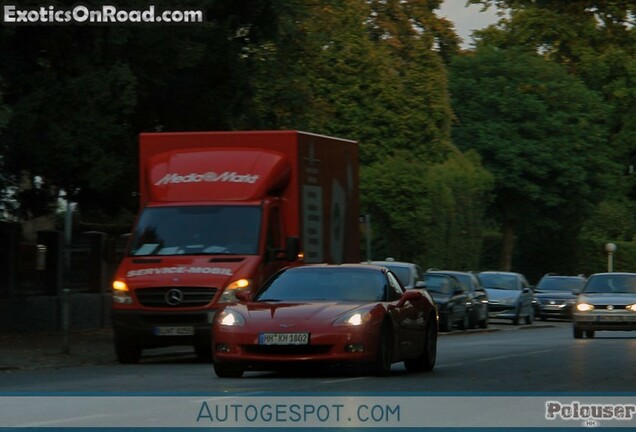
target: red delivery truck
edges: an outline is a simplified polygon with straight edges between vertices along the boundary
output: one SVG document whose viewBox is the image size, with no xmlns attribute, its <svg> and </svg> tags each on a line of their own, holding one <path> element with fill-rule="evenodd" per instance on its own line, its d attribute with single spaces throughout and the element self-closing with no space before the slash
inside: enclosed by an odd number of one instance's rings
<svg viewBox="0 0 636 432">
<path fill-rule="evenodd" d="M 225 303 L 236 301 L 236 293 L 242 290 L 255 290 L 271 275 L 283 267 L 311 263 L 359 262 L 358 157 L 357 142 L 298 131 L 235 131 L 216 132 L 144 133 L 140 135 L 140 209 L 125 256 L 118 268 L 113 283 L 112 319 L 117 358 L 121 363 L 137 363 L 144 348 L 191 344 L 201 359 L 211 360 L 211 324 L 216 309 Z"/>
</svg>

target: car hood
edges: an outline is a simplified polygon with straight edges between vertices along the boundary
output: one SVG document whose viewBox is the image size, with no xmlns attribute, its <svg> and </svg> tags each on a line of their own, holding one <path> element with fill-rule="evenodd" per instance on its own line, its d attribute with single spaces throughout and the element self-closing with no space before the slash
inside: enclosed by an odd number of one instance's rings
<svg viewBox="0 0 636 432">
<path fill-rule="evenodd" d="M 507 290 L 499 289 L 485 288 L 489 300 L 500 300 L 504 299 L 515 298 L 515 299 L 519 297 L 522 291 L 514 290 Z"/>
<path fill-rule="evenodd" d="M 290 320 L 295 321 L 330 320 L 334 319 L 350 311 L 358 309 L 365 309 L 365 304 L 355 303 L 327 302 L 295 303 L 286 303 L 255 302 L 242 305 L 237 305 L 235 308 L 249 320 L 266 321 L 275 321 L 279 320 L 286 321 Z"/>
<path fill-rule="evenodd" d="M 557 299 L 568 300 L 577 298 L 577 295 L 567 291 L 535 291 L 534 297 L 544 299 Z"/>
<path fill-rule="evenodd" d="M 433 300 L 435 304 L 444 304 L 448 303 L 451 297 L 449 295 L 441 293 L 429 291 L 429 293 Z"/>
<path fill-rule="evenodd" d="M 583 302 L 591 304 L 602 304 L 625 305 L 636 303 L 636 294 L 628 293 L 623 294 L 617 293 L 591 293 L 587 294 L 583 293 L 584 294 L 579 295 L 578 302 L 581 303 Z"/>
</svg>

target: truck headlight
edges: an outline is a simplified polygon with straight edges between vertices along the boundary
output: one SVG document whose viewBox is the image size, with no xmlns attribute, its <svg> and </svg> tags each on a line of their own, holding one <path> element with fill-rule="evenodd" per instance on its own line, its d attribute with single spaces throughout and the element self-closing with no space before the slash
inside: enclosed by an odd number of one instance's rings
<svg viewBox="0 0 636 432">
<path fill-rule="evenodd" d="M 113 302 L 119 304 L 126 304 L 128 305 L 134 303 L 126 283 L 122 281 L 115 280 L 112 285 L 113 291 L 112 296 Z"/>
<path fill-rule="evenodd" d="M 241 291 L 250 290 L 252 286 L 252 280 L 243 278 L 234 281 L 226 286 L 219 300 L 219 303 L 228 303 L 237 302 L 236 294 Z"/>
<path fill-rule="evenodd" d="M 236 326 L 240 326 L 244 325 L 245 321 L 243 317 L 237 312 L 230 310 L 224 310 L 218 314 L 218 321 L 221 326 L 229 326 L 227 327 Z"/>
</svg>

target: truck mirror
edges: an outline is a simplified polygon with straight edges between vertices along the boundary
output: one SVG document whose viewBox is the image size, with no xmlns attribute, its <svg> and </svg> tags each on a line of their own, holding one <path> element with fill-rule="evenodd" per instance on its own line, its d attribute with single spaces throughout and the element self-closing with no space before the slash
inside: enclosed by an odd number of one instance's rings
<svg viewBox="0 0 636 432">
<path fill-rule="evenodd" d="M 287 261 L 293 262 L 297 261 L 299 252 L 300 251 L 299 246 L 299 237 L 287 237 L 286 240 L 286 249 L 285 249 Z"/>
</svg>

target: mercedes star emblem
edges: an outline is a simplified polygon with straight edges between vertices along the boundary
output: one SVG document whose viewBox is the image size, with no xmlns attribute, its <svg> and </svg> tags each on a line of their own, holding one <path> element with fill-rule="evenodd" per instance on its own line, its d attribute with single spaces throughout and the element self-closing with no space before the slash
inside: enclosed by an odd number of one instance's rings
<svg viewBox="0 0 636 432">
<path fill-rule="evenodd" d="M 167 291 L 164 298 L 165 298 L 166 303 L 171 306 L 176 306 L 182 303 L 184 296 L 183 292 L 179 289 L 174 288 Z"/>
</svg>

